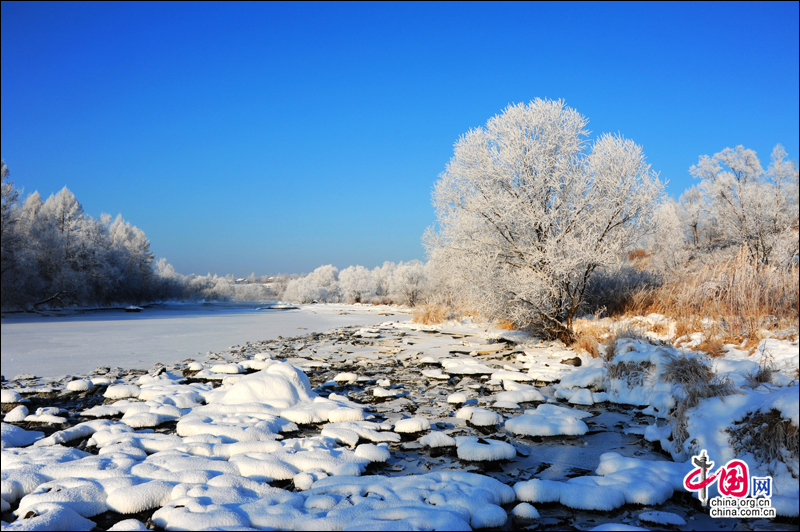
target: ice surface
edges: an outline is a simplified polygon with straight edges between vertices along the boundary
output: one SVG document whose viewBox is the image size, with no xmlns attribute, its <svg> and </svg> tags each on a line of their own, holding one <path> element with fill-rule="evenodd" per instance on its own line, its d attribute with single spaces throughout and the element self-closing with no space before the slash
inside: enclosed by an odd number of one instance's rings
<svg viewBox="0 0 800 532">
<path fill-rule="evenodd" d="M 0 328 L 3 340 L 0 346 L 3 372 L 6 376 L 26 373 L 41 376 L 88 373 L 101 363 L 126 368 L 148 368 L 157 363 L 171 363 L 209 351 L 221 351 L 239 342 L 297 335 L 299 326 L 315 331 L 323 331 L 336 327 L 386 321 L 379 313 L 386 310 L 379 307 L 335 305 L 301 305 L 299 310 L 277 311 L 256 311 L 252 305 L 222 304 L 207 305 L 181 304 L 148 308 L 139 313 L 126 313 L 122 311 L 110 311 L 62 316 L 57 319 L 30 315 L 4 316 Z M 408 315 L 401 315 L 394 319 L 408 319 Z"/>
<path fill-rule="evenodd" d="M 649 511 L 647 512 L 643 512 L 638 515 L 639 520 L 663 525 L 682 526 L 686 525 L 686 520 L 676 514 L 668 512 L 658 511 Z"/>
</svg>

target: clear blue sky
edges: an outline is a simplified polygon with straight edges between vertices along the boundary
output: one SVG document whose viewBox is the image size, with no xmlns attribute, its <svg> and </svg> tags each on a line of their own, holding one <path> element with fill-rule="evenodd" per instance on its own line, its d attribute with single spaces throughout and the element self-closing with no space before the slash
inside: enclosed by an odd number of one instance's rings
<svg viewBox="0 0 800 532">
<path fill-rule="evenodd" d="M 765 168 L 774 144 L 783 143 L 793 160 L 798 157 L 798 3 L 543 4 L 539 3 L 443 4 L 26 3 L 2 1 L 2 153 L 16 185 L 46 196 L 67 185 L 91 215 L 119 213 L 146 232 L 154 251 L 184 273 L 308 272 L 320 264 L 376 266 L 386 260 L 425 259 L 420 235 L 435 220 L 429 194 L 458 137 L 513 103 L 540 98 L 561 99 L 589 118 L 592 133 L 618 132 L 642 145 L 650 163 L 669 183 L 668 192 L 676 197 L 693 182 L 687 170 L 701 156 L 740 144 L 757 151 Z"/>
</svg>

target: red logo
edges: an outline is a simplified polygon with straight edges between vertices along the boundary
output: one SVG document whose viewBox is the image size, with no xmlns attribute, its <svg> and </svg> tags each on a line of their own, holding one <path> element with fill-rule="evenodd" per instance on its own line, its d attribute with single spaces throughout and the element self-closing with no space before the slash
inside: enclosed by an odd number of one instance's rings
<svg viewBox="0 0 800 532">
<path fill-rule="evenodd" d="M 684 477 L 684 487 L 690 492 L 700 492 L 699 497 L 703 505 L 706 505 L 708 500 L 707 487 L 715 482 L 721 495 L 741 498 L 748 496 L 749 486 L 749 476 L 747 464 L 740 460 L 732 460 L 709 476 L 708 472 L 713 467 L 714 463 L 709 461 L 705 449 L 697 456 L 693 457 L 692 462 L 696 467 Z"/>
</svg>

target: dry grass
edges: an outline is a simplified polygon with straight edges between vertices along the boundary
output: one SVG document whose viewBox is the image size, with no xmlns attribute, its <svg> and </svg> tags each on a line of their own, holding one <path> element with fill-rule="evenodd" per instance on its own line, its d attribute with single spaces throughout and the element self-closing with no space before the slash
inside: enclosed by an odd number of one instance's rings
<svg viewBox="0 0 800 532">
<path fill-rule="evenodd" d="M 681 319 L 676 322 L 676 327 L 675 336 L 677 340 L 681 338 L 697 332 L 702 332 L 702 326 L 699 319 Z"/>
<path fill-rule="evenodd" d="M 673 280 L 658 287 L 641 289 L 632 297 L 623 310 L 626 315 L 645 315 L 656 312 L 677 320 L 677 337 L 702 330 L 707 336 L 716 338 L 723 343 L 743 344 L 752 348 L 757 344 L 761 330 L 798 329 L 798 302 L 800 298 L 800 270 L 796 264 L 790 267 L 779 267 L 754 263 L 746 248 L 741 248 L 735 259 L 722 264 L 707 266 L 695 272 L 682 275 Z M 704 329 L 701 324 L 702 318 L 709 318 L 716 324 L 712 330 Z"/>
<path fill-rule="evenodd" d="M 664 335 L 670 333 L 670 327 L 668 323 L 664 322 L 660 322 L 655 324 L 650 327 L 650 331 L 656 334 L 660 335 Z"/>
<path fill-rule="evenodd" d="M 495 321 L 495 326 L 501 329 L 510 331 L 518 329 L 516 325 L 512 322 L 504 319 L 500 319 Z"/>
<path fill-rule="evenodd" d="M 752 453 L 757 459 L 769 463 L 775 460 L 780 460 L 790 467 L 794 476 L 798 476 L 797 463 L 800 452 L 799 446 L 800 442 L 798 427 L 782 417 L 780 411 L 772 410 L 767 413 L 759 412 L 748 416 L 729 431 L 731 443 L 739 456 L 746 452 Z"/>
<path fill-rule="evenodd" d="M 741 393 L 730 378 L 717 376 L 711 369 L 707 359 L 699 356 L 691 357 L 681 354 L 670 354 L 662 372 L 662 380 L 680 385 L 683 391 L 683 397 L 677 401 L 675 406 L 670 413 L 670 420 L 673 438 L 679 449 L 683 443 L 688 437 L 688 410 L 697 406 L 702 399 L 714 397 L 721 397 Z"/>
<path fill-rule="evenodd" d="M 713 358 L 718 358 L 724 356 L 724 345 L 722 341 L 716 337 L 712 336 L 705 339 L 698 345 L 696 349 L 706 353 Z"/>
<path fill-rule="evenodd" d="M 452 314 L 450 310 L 443 306 L 429 303 L 415 308 L 412 317 L 412 322 L 427 325 L 431 325 L 440 324 L 449 319 Z"/>
<path fill-rule="evenodd" d="M 651 363 L 647 362 L 620 362 L 607 365 L 608 375 L 609 380 L 625 380 L 628 387 L 642 386 L 647 375 L 651 372 L 653 367 Z"/>
<path fill-rule="evenodd" d="M 598 357 L 599 351 L 599 344 L 596 338 L 592 335 L 585 334 L 579 337 L 577 340 L 572 346 L 576 351 L 584 351 L 594 358 Z"/>
</svg>

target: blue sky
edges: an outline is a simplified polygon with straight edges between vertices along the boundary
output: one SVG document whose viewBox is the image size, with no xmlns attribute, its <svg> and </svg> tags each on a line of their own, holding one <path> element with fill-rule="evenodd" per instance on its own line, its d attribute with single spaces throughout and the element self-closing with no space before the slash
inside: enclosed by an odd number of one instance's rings
<svg viewBox="0 0 800 532">
<path fill-rule="evenodd" d="M 420 235 L 435 220 L 429 194 L 461 134 L 481 124 L 511 103 L 558 97 L 589 118 L 592 133 L 618 132 L 642 145 L 652 167 L 669 181 L 668 192 L 676 197 L 693 182 L 687 170 L 701 156 L 740 144 L 755 150 L 766 168 L 773 145 L 781 142 L 795 161 L 798 156 L 798 19 L 798 3 L 684 3 L 606 4 L 542 3 L 440 4 L 24 3 L 3 1 L 2 6 L 2 155 L 17 186 L 47 196 L 68 185 L 89 214 L 118 213 L 145 231 L 157 256 L 166 258 L 182 273 L 308 272 L 320 264 L 376 266 L 386 260 L 425 259 Z"/>
</svg>

